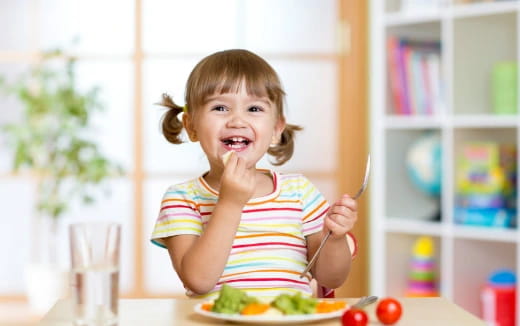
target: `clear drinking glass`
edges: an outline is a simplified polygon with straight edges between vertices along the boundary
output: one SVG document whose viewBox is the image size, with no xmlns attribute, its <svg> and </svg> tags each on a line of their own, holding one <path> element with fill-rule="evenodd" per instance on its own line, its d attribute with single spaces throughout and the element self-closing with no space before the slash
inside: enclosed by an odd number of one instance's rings
<svg viewBox="0 0 520 326">
<path fill-rule="evenodd" d="M 74 305 L 75 324 L 86 326 L 99 326 L 116 325 L 118 314 L 119 282 L 121 225 L 116 223 L 92 222 L 71 224 L 69 228 L 71 259 L 71 280 Z"/>
</svg>

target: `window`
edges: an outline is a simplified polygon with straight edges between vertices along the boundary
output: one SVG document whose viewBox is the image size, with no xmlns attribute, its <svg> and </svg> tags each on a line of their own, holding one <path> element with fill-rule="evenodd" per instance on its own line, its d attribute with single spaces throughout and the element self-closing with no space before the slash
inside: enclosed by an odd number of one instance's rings
<svg viewBox="0 0 520 326">
<path fill-rule="evenodd" d="M 111 181 L 112 194 L 109 199 L 102 195 L 94 205 L 85 208 L 75 207 L 66 218 L 68 222 L 88 216 L 103 217 L 123 222 L 123 249 L 121 279 L 122 295 L 137 296 L 183 295 L 184 291 L 173 270 L 166 251 L 150 244 L 149 239 L 163 193 L 168 185 L 200 175 L 208 166 L 198 144 L 170 145 L 160 134 L 159 122 L 163 110 L 155 104 L 163 92 L 170 93 L 178 103 L 183 103 L 185 81 L 193 66 L 206 55 L 226 48 L 247 48 L 264 57 L 278 71 L 287 92 L 288 122 L 303 125 L 304 131 L 297 136 L 295 154 L 292 160 L 277 170 L 304 173 L 318 186 L 328 199 L 336 198 L 337 186 L 335 178 L 338 167 L 337 135 L 338 103 L 338 65 L 336 49 L 337 1 L 291 0 L 205 0 L 187 1 L 157 0 L 113 1 L 91 0 L 20 0 L 0 3 L 0 28 L 4 31 L 0 37 L 0 74 L 12 78 L 38 60 L 36 55 L 45 49 L 60 47 L 79 58 L 78 73 L 80 87 L 99 86 L 107 110 L 96 121 L 96 137 L 107 155 L 122 164 L 127 172 L 125 176 Z M 14 175 L 9 172 L 11 156 L 0 135 L 0 204 L 3 208 L 0 235 L 0 265 L 10 267 L 0 269 L 0 297 L 22 296 L 24 292 L 23 274 L 24 266 L 30 255 L 31 206 L 34 199 L 34 182 L 29 175 Z M 20 104 L 11 99 L 0 98 L 0 125 L 19 118 Z M 67 240 L 64 227 L 61 239 L 66 246 Z M 268 160 L 263 159 L 260 166 L 270 167 Z M 14 259 L 9 252 L 19 252 Z M 317 152 L 321 160 L 316 162 Z"/>
</svg>

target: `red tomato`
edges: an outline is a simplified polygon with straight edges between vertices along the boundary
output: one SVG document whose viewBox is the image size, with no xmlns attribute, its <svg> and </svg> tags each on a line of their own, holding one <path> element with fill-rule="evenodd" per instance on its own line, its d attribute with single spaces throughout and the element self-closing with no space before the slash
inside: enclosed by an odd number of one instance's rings
<svg viewBox="0 0 520 326">
<path fill-rule="evenodd" d="M 357 309 L 349 309 L 344 312 L 342 316 L 342 325 L 345 326 L 366 326 L 368 322 L 368 317 L 364 310 Z"/>
<path fill-rule="evenodd" d="M 400 318 L 402 314 L 402 307 L 399 301 L 393 298 L 388 297 L 381 300 L 378 304 L 376 310 L 376 315 L 380 322 L 386 325 L 393 324 L 397 322 Z"/>
</svg>

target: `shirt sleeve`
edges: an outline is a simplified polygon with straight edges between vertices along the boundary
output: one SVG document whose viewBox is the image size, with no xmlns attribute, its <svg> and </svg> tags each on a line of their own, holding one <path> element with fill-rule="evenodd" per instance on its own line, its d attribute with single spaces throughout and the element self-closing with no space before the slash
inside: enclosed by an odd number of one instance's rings
<svg viewBox="0 0 520 326">
<path fill-rule="evenodd" d="M 320 192 L 307 178 L 302 176 L 299 183 L 300 185 L 300 190 L 302 205 L 302 210 L 303 214 L 302 221 L 303 228 L 302 233 L 305 236 L 321 231 L 323 227 L 324 218 L 329 208 L 329 204 Z"/>
<path fill-rule="evenodd" d="M 164 238 L 172 236 L 189 234 L 190 235 L 200 235 L 202 232 L 202 220 L 196 202 L 191 199 L 193 195 L 190 196 L 190 190 L 177 185 L 169 188 L 164 195 L 161 204 L 161 208 L 152 233 L 151 239 L 152 243 L 164 248 L 166 247 L 163 240 Z"/>
</svg>

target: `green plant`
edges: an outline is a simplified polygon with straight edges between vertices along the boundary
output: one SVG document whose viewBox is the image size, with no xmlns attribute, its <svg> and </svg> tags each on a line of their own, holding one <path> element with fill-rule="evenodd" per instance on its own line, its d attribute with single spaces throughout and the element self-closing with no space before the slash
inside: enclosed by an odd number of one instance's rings
<svg viewBox="0 0 520 326">
<path fill-rule="evenodd" d="M 38 180 L 36 211 L 55 220 L 66 212 L 71 201 L 78 199 L 87 204 L 93 201 L 92 191 L 94 186 L 99 184 L 108 177 L 120 174 L 122 170 L 119 166 L 111 162 L 101 153 L 97 144 L 89 139 L 88 135 L 92 133 L 92 117 L 94 112 L 102 110 L 103 106 L 99 100 L 99 91 L 96 87 L 82 93 L 77 87 L 75 77 L 75 58 L 65 57 L 58 51 L 44 53 L 42 61 L 20 77 L 17 81 L 8 84 L 4 78 L 0 78 L 0 89 L 8 96 L 14 96 L 22 103 L 23 111 L 20 121 L 2 126 L 2 130 L 13 151 L 13 172 L 23 169 L 31 171 Z"/>
</svg>

